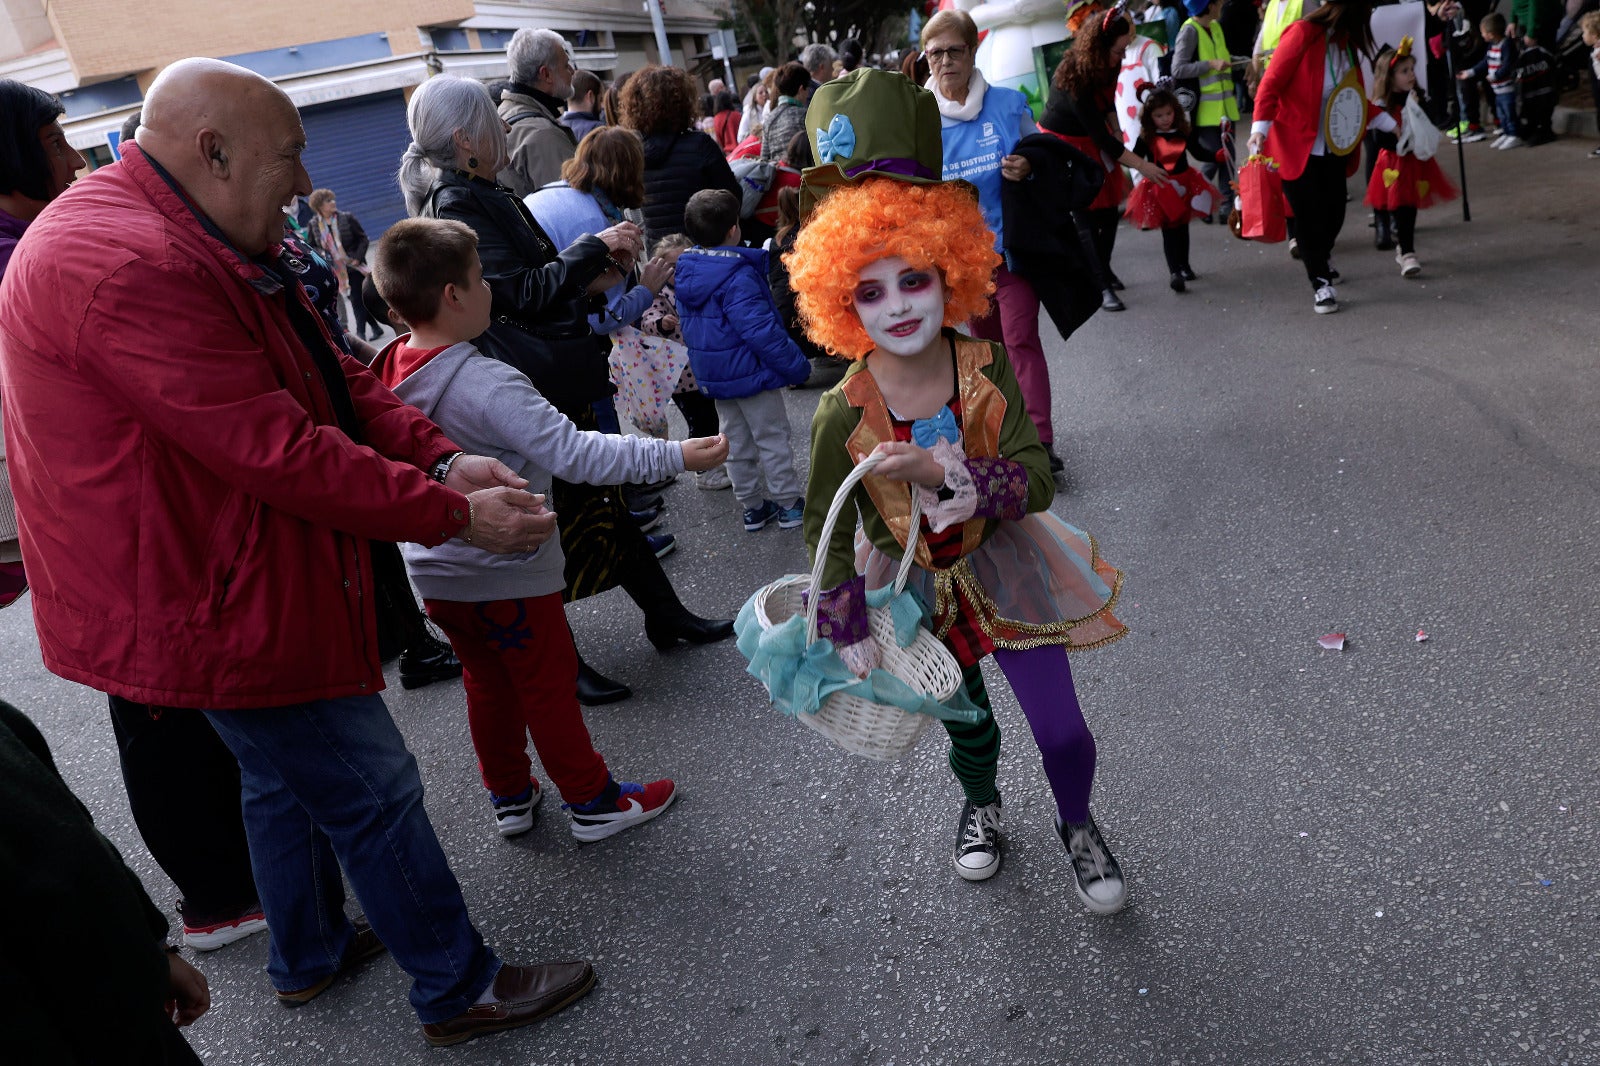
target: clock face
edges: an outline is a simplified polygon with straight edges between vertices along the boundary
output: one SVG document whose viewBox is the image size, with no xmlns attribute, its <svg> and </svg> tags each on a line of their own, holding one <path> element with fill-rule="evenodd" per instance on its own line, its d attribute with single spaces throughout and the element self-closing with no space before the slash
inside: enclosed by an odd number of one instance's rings
<svg viewBox="0 0 1600 1066">
<path fill-rule="evenodd" d="M 1346 83 L 1336 88 L 1329 100 L 1325 117 L 1324 131 L 1328 150 L 1335 155 L 1346 155 L 1357 146 L 1365 132 L 1366 122 L 1366 101 L 1358 86 Z"/>
</svg>

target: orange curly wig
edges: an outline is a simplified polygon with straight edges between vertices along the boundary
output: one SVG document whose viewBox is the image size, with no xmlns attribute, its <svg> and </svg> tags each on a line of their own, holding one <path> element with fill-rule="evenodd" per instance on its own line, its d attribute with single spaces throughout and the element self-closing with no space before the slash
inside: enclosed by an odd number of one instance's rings
<svg viewBox="0 0 1600 1066">
<path fill-rule="evenodd" d="M 922 185 L 884 178 L 867 178 L 858 185 L 835 190 L 820 203 L 800 229 L 793 251 L 784 258 L 807 335 L 832 354 L 858 360 L 875 348 L 852 305 L 861 270 L 884 257 L 900 256 L 916 269 L 938 268 L 947 294 L 944 326 L 955 326 L 984 313 L 994 287 L 992 274 L 1001 261 L 972 189 L 951 183 Z"/>
</svg>

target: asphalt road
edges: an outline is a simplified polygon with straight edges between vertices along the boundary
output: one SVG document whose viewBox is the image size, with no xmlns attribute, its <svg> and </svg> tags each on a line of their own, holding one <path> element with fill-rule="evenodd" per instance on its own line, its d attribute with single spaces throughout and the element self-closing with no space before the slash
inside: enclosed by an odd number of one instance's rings
<svg viewBox="0 0 1600 1066">
<path fill-rule="evenodd" d="M 265 937 L 192 959 L 209 975 L 216 1005 L 189 1037 L 210 1064 L 581 1063 L 830 1064 L 1257 1063 L 1600 1063 L 1596 672 L 1600 625 L 1596 230 L 1600 166 L 1588 142 L 1506 153 L 1470 146 L 1474 222 L 1451 205 L 1422 215 L 1422 279 L 1403 282 L 1388 254 L 1373 252 L 1356 203 L 1338 256 L 1344 312 L 1317 318 L 1300 269 L 1285 253 L 1195 226 L 1191 292 L 1168 293 L 1156 235 L 1122 231 L 1116 256 L 1130 310 L 1097 316 L 1069 345 L 1050 343 L 1058 443 L 1074 482 L 1055 510 L 1091 531 L 1128 577 L 1121 613 L 1133 635 L 1073 664 L 1101 754 L 1094 810 L 1131 879 L 1131 906 L 1116 918 L 1090 917 L 1075 900 L 1036 751 L 1004 683 L 995 683 L 1009 847 L 1003 872 L 981 885 L 958 880 L 949 863 L 960 798 L 933 733 L 906 761 L 886 767 L 845 756 L 771 710 L 732 644 L 656 656 L 620 591 L 572 611 L 580 647 L 596 666 L 635 685 L 633 701 L 587 713 L 597 744 L 623 776 L 675 775 L 684 791 L 677 808 L 650 826 L 580 850 L 551 802 L 530 834 L 509 844 L 494 835 L 467 736 L 459 684 L 386 695 L 423 768 L 430 812 L 483 932 L 510 960 L 592 957 L 601 981 L 589 998 L 541 1026 L 434 1054 L 418 1034 L 403 973 L 384 958 L 298 1012 L 279 1008 L 264 975 Z M 0 615 L 4 695 L 40 721 L 70 782 L 165 905 L 175 892 L 145 854 L 128 814 L 102 698 L 42 670 L 26 608 Z M 755 587 L 804 563 L 799 532 L 742 532 L 729 494 L 696 492 L 688 477 L 670 492 L 669 526 L 683 544 L 666 566 L 692 608 L 731 616 Z M 801 457 L 815 392 L 787 396 Z M 1342 654 L 1316 645 L 1331 630 L 1349 634 Z"/>
</svg>

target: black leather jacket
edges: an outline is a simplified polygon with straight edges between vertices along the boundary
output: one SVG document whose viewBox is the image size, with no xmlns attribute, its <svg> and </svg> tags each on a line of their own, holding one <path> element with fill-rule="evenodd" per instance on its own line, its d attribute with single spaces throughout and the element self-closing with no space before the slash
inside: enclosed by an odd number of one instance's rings
<svg viewBox="0 0 1600 1066">
<path fill-rule="evenodd" d="M 475 230 L 484 276 L 492 290 L 494 323 L 475 343 L 482 352 L 522 371 L 549 401 L 571 417 L 583 412 L 589 405 L 614 393 L 608 368 L 609 339 L 593 334 L 587 314 L 603 306 L 604 295 L 589 296 L 584 289 L 606 270 L 608 250 L 598 236 L 586 235 L 559 251 L 520 199 L 506 187 L 457 171 L 441 171 L 419 212 L 419 216 L 456 220 Z"/>
<path fill-rule="evenodd" d="M 607 268 L 607 248 L 599 238 L 588 234 L 559 251 L 520 199 L 503 186 L 457 171 L 440 171 L 418 215 L 464 222 L 477 233 L 479 256 L 492 291 L 494 316 L 510 318 L 541 336 L 566 339 L 593 335 L 587 320 L 592 300 L 583 290 Z"/>
</svg>

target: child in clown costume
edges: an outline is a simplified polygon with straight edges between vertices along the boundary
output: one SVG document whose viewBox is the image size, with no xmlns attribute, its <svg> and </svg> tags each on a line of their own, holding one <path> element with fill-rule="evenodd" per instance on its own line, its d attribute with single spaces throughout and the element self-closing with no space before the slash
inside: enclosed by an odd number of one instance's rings
<svg viewBox="0 0 1600 1066">
<path fill-rule="evenodd" d="M 807 333 L 828 351 L 854 361 L 841 382 L 822 396 L 814 419 L 805 529 L 809 550 L 825 555 L 818 630 L 859 677 L 879 663 L 880 651 L 867 630 L 865 592 L 889 583 L 906 547 L 913 492 L 921 498 L 923 526 L 909 582 L 930 608 L 933 629 L 960 663 L 971 702 L 990 708 L 978 663 L 992 654 L 1017 696 L 1040 748 L 1056 804 L 1055 828 L 1069 853 L 1078 895 L 1089 910 L 1111 914 L 1127 898 L 1122 872 L 1089 810 L 1096 746 L 1076 700 L 1066 651 L 1109 644 L 1127 631 L 1111 613 L 1122 575 L 1097 557 L 1092 539 L 1048 513 L 1055 489 L 1046 456 L 1001 343 L 970 339 L 953 328 L 983 311 L 998 259 L 971 186 L 940 180 L 940 119 L 932 95 L 902 78 L 862 69 L 817 90 L 806 120 L 822 165 L 807 172 L 801 195 L 810 211 L 787 262 Z M 951 766 L 966 795 L 952 861 L 963 879 L 984 880 L 1000 869 L 1002 800 L 995 784 L 1000 734 L 991 712 L 974 724 L 948 722 Z M 853 492 L 864 530 L 860 539 L 842 522 L 829 543 L 818 543 L 829 502 L 852 468 L 875 450 L 888 456 Z"/>
<path fill-rule="evenodd" d="M 1393 118 L 1398 127 L 1392 132 L 1375 132 L 1379 151 L 1366 194 L 1366 202 L 1378 214 L 1377 225 L 1394 233 L 1398 245 L 1395 258 L 1404 278 L 1416 277 L 1423 269 L 1415 253 L 1415 226 L 1418 209 L 1456 198 L 1458 193 L 1435 158 L 1419 159 L 1413 154 L 1403 112 L 1408 99 L 1416 89 L 1415 58 L 1412 52 L 1412 39 L 1407 35 L 1396 49 L 1384 49 L 1374 62 L 1372 100 Z"/>
</svg>

